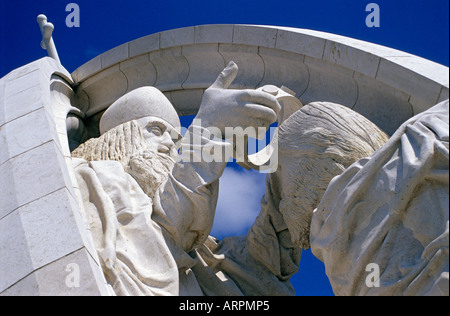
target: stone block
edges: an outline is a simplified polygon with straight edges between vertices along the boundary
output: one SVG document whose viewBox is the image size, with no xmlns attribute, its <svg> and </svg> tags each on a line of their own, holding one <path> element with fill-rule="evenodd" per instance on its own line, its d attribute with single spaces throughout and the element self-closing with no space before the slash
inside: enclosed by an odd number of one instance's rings
<svg viewBox="0 0 450 316">
<path fill-rule="evenodd" d="M 208 43 L 233 43 L 233 37 L 234 25 L 202 25 L 195 27 L 195 44 Z"/>
<path fill-rule="evenodd" d="M 432 69 L 423 69 L 428 66 L 432 66 L 434 64 L 426 63 L 420 63 L 424 60 L 411 57 L 387 57 L 381 60 L 377 75 L 377 79 L 416 98 L 424 101 L 429 107 L 437 104 L 442 85 L 437 82 L 437 80 L 442 81 L 441 75 L 439 75 L 442 66 L 435 64 L 436 72 L 435 74 Z M 431 76 L 422 76 L 423 72 L 429 73 Z"/>
<path fill-rule="evenodd" d="M 441 91 L 438 102 L 439 103 L 448 99 L 449 99 L 449 87 L 445 87 L 443 86 L 441 90 Z"/>
<path fill-rule="evenodd" d="M 60 189 L 70 183 L 70 178 L 67 172 L 67 168 L 62 154 L 53 140 L 8 160 L 0 166 L 0 196 L 0 218 L 8 214 L 19 207 L 31 202 L 55 191 Z"/>
<path fill-rule="evenodd" d="M 338 42 L 332 41 L 327 41 L 325 47 L 323 59 L 337 64 L 356 71 L 370 77 L 375 78 L 378 68 L 380 61 L 380 57 L 373 54 L 369 52 L 357 49 L 351 46 L 348 46 Z"/>
<path fill-rule="evenodd" d="M 102 68 L 108 68 L 129 58 L 128 51 L 128 43 L 125 43 L 110 50 L 106 52 L 101 55 L 101 62 Z"/>
<path fill-rule="evenodd" d="M 47 111 L 42 107 L 37 110 L 20 117 L 3 125 L 0 130 L 0 148 L 3 148 L 0 152 L 0 165 L 9 159 L 19 155 L 54 139 L 57 137 L 55 127 L 49 123 L 50 120 Z"/>
<path fill-rule="evenodd" d="M 182 85 L 188 77 L 189 73 L 189 66 L 186 59 L 181 52 L 181 47 L 174 47 L 176 48 L 163 49 L 156 52 L 150 53 L 150 60 L 155 67 L 158 75 L 155 87 L 163 92 L 182 89 Z"/>
<path fill-rule="evenodd" d="M 170 92 L 171 98 L 171 102 L 177 109 L 178 114 L 182 116 L 187 115 L 193 115 L 197 114 L 199 108 L 202 100 L 205 89 L 190 89 L 188 90 L 179 90 Z"/>
<path fill-rule="evenodd" d="M 3 124 L 18 118 L 36 110 L 43 107 L 44 105 L 49 103 L 49 98 L 42 93 L 42 87 L 39 85 L 35 85 L 35 86 L 23 91 L 13 95 L 5 95 L 5 107 L 1 110 L 3 113 Z M 5 90 L 7 92 L 7 86 Z"/>
<path fill-rule="evenodd" d="M 222 55 L 227 65 L 230 61 L 234 61 L 238 66 L 239 70 L 236 79 L 232 82 L 231 88 L 256 88 L 263 79 L 265 71 L 265 67 L 264 62 L 258 52 L 258 47 L 246 45 L 230 44 L 219 44 L 219 51 Z"/>
<path fill-rule="evenodd" d="M 5 107 L 6 107 L 4 94 L 5 88 L 5 81 L 7 80 L 0 79 L 0 128 L 5 122 Z"/>
<path fill-rule="evenodd" d="M 372 78 L 356 72 L 354 77 L 358 85 L 358 99 L 353 109 L 370 120 L 389 135 L 392 135 L 403 122 L 413 116 L 412 108 L 409 102 L 409 95 L 401 91 L 387 85 Z"/>
<path fill-rule="evenodd" d="M 432 106 L 430 102 L 428 101 L 426 101 L 419 97 L 414 96 L 410 96 L 409 100 L 410 106 L 411 104 L 413 114 L 415 115 L 427 110 L 428 109 Z M 438 102 L 434 103 L 437 104 L 437 103 Z"/>
<path fill-rule="evenodd" d="M 295 92 L 297 96 L 302 95 L 308 86 L 309 82 L 309 71 L 304 62 L 304 55 L 280 50 L 260 47 L 259 56 L 261 56 L 264 62 L 265 67 L 264 78 L 260 84 L 260 86 L 269 85 L 284 86 Z"/>
<path fill-rule="evenodd" d="M 22 225 L 20 216 L 18 212 L 15 212 L 4 217 L 0 213 L 0 294 L 2 292 L 33 271 L 33 266 L 28 249 L 27 240 Z M 2 194 L 10 193 L 6 191 L 2 191 Z"/>
<path fill-rule="evenodd" d="M 144 86 L 154 86 L 157 78 L 157 74 L 155 66 L 150 62 L 148 53 L 120 63 L 120 69 L 125 75 L 127 79 L 128 84 L 127 93 L 137 88 Z"/>
<path fill-rule="evenodd" d="M 182 28 L 166 31 L 161 33 L 160 42 L 160 48 L 162 49 L 172 47 L 188 45 L 194 44 L 194 39 L 195 27 L 185 27 L 187 28 Z"/>
<path fill-rule="evenodd" d="M 186 59 L 189 65 L 189 75 L 185 82 L 181 85 L 185 89 L 198 89 L 207 88 L 214 82 L 225 66 L 224 60 L 221 54 L 219 53 L 218 44 L 197 44 L 199 45 L 186 46 L 182 47 L 182 54 Z"/>
<path fill-rule="evenodd" d="M 89 116 L 98 112 L 106 108 L 126 92 L 128 88 L 127 78 L 125 76 L 120 70 L 120 65 L 115 65 L 91 77 L 81 84 L 79 88 L 83 90 L 89 97 L 89 109 L 86 114 Z"/>
<path fill-rule="evenodd" d="M 91 296 L 108 295 L 107 285 L 103 275 L 98 272 L 101 271 L 84 248 L 82 248 L 30 274 L 9 288 L 0 295 L 5 296 L 63 296 Z"/>
<path fill-rule="evenodd" d="M 21 223 L 27 242 L 28 249 L 34 270 L 42 267 L 83 247 L 83 243 L 77 221 L 74 214 L 74 210 L 77 210 L 78 206 L 73 198 L 67 189 L 63 188 L 40 198 L 19 208 L 16 212 L 20 215 Z"/>
<path fill-rule="evenodd" d="M 278 30 L 275 28 L 269 28 L 250 25 L 235 25 L 234 28 L 233 44 L 239 44 L 252 45 L 266 47 L 271 48 L 275 48 L 277 38 L 277 34 Z"/>
<path fill-rule="evenodd" d="M 305 63 L 309 70 L 310 74 L 310 79 L 309 84 L 304 94 L 298 96 L 304 105 L 305 104 L 316 101 L 323 101 L 341 104 L 351 108 L 355 105 L 358 97 L 358 87 L 353 77 L 354 72 L 351 70 L 341 66 L 334 64 L 330 62 L 316 59 L 305 56 Z"/>
<path fill-rule="evenodd" d="M 0 126 L 10 121 L 40 108 L 45 104 L 49 104 L 50 100 L 50 90 L 47 83 L 47 88 L 45 88 L 45 77 L 38 71 L 33 71 L 32 73 L 24 74 L 23 76 L 12 79 L 6 77 L 1 80 L 4 81 L 3 96 L 3 106 L 0 110 Z"/>
<path fill-rule="evenodd" d="M 147 54 L 150 52 L 155 51 L 160 49 L 160 33 L 155 33 L 157 34 L 153 34 L 143 37 L 142 37 L 133 41 L 129 42 L 129 57 L 132 58 L 140 55 Z"/>
<path fill-rule="evenodd" d="M 298 32 L 294 32 L 290 30 L 279 30 L 277 37 L 276 48 L 300 54 L 319 59 L 322 59 L 325 47 L 326 41 L 325 39 Z"/>
</svg>

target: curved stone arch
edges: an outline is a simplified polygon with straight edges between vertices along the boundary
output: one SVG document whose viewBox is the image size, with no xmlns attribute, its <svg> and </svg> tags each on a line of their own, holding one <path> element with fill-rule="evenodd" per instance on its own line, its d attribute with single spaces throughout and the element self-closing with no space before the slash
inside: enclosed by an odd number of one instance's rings
<svg viewBox="0 0 450 316">
<path fill-rule="evenodd" d="M 447 67 L 401 51 L 362 41 L 332 34 L 302 29 L 268 26 L 242 25 L 203 25 L 166 31 L 137 39 L 114 48 L 96 57 L 73 72 L 72 77 L 78 85 L 77 92 L 80 109 L 89 117 L 103 111 L 115 100 L 127 92 L 144 85 L 152 85 L 163 91 L 172 102 L 180 115 L 189 115 L 197 112 L 204 90 L 212 83 L 228 61 L 233 60 L 238 64 L 240 71 L 232 87 L 239 88 L 254 88 L 266 84 L 283 85 L 294 91 L 304 104 L 314 101 L 327 101 L 339 103 L 352 108 L 369 118 L 390 134 L 406 119 L 448 98 L 449 71 Z"/>
</svg>

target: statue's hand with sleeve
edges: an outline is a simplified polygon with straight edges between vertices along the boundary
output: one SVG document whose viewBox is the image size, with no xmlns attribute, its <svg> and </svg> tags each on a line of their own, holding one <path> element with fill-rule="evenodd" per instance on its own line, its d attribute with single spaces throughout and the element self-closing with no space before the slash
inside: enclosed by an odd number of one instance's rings
<svg viewBox="0 0 450 316">
<path fill-rule="evenodd" d="M 92 235 L 99 262 L 112 292 L 117 295 L 204 295 L 191 268 L 199 263 L 194 250 L 206 241 L 212 228 L 218 192 L 218 181 L 229 159 L 225 157 L 206 162 L 202 153 L 211 148 L 218 152 L 232 152 L 232 144 L 218 135 L 212 138 L 207 128 L 213 127 L 221 133 L 228 127 L 268 126 L 275 121 L 280 107 L 272 95 L 251 90 L 238 90 L 228 89 L 237 74 L 237 67 L 232 61 L 219 76 L 215 83 L 206 91 L 197 118 L 188 130 L 185 137 L 181 140 L 179 117 L 174 107 L 161 91 L 153 87 L 141 87 L 125 94 L 106 109 L 100 120 L 100 137 L 91 139 L 82 144 L 72 152 L 73 165 L 80 191 L 80 205 L 84 207 L 83 216 Z M 194 156 L 200 159 L 189 159 Z"/>
<path fill-rule="evenodd" d="M 199 111 L 192 124 L 181 142 L 178 159 L 166 183 L 161 186 L 155 197 L 152 219 L 159 224 L 180 271 L 180 293 L 193 294 L 192 289 L 198 287 L 197 276 L 190 270 L 199 263 L 195 250 L 204 244 L 212 229 L 218 196 L 219 180 L 228 162 L 233 151 L 232 139 L 226 139 L 226 129 L 240 127 L 244 130 L 249 127 L 255 128 L 262 127 L 267 128 L 276 121 L 281 106 L 273 95 L 260 91 L 249 89 L 242 90 L 229 88 L 238 73 L 238 67 L 234 62 L 230 62 L 217 79 L 205 92 Z M 208 159 L 210 154 L 219 152 L 223 155 L 215 155 L 215 159 Z"/>
</svg>

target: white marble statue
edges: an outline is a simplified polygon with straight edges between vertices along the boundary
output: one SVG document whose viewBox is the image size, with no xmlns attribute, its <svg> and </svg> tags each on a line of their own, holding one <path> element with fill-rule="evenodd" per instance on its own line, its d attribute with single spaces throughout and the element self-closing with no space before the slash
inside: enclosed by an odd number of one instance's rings
<svg viewBox="0 0 450 316">
<path fill-rule="evenodd" d="M 307 105 L 293 115 L 281 125 L 279 136 L 279 171 L 266 177 L 267 191 L 261 202 L 262 211 L 246 237 L 231 237 L 219 242 L 212 240 L 199 251 L 209 266 L 226 280 L 232 280 L 246 295 L 290 294 L 287 280 L 298 270 L 301 250 L 311 247 L 314 255 L 324 262 L 335 295 L 449 295 L 449 104 L 448 100 L 406 121 L 390 139 L 372 123 L 350 109 L 335 104 L 322 102 Z M 269 274 L 277 276 L 278 280 L 270 279 Z"/>
<path fill-rule="evenodd" d="M 335 295 L 449 295 L 449 104 L 447 100 L 408 120 L 400 127 L 383 147 L 368 158 L 359 160 L 331 182 L 312 218 L 311 233 L 311 245 L 313 253 L 324 262 Z"/>
<path fill-rule="evenodd" d="M 206 163 L 189 160 L 175 162 L 175 143 L 180 135 L 172 130 L 179 128 L 179 120 L 172 106 L 162 93 L 152 87 L 143 87 L 129 93 L 118 100 L 104 113 L 100 123 L 101 136 L 83 144 L 73 152 L 75 170 L 82 195 L 86 221 L 92 233 L 104 272 L 112 291 L 118 295 L 204 295 L 199 283 L 205 282 L 204 275 L 196 277 L 191 268 L 200 263 L 194 250 L 205 242 L 212 228 L 218 191 L 218 179 L 222 174 L 228 159 Z M 230 126 L 268 126 L 276 120 L 280 107 L 275 97 L 267 93 L 254 90 L 237 90 L 227 89 L 237 75 L 237 66 L 231 62 L 205 94 L 197 119 L 204 126 L 191 126 L 181 144 L 180 154 L 185 157 L 196 156 L 206 147 L 230 147 L 231 143 L 221 139 L 206 137 L 210 133 L 202 133 L 207 126 L 225 127 Z M 196 138 L 200 143 L 191 143 Z"/>
<path fill-rule="evenodd" d="M 321 102 L 308 104 L 288 118 L 281 126 L 279 132 L 279 169 L 266 177 L 266 192 L 261 201 L 261 212 L 246 236 L 226 238 L 220 242 L 212 238 L 202 247 L 198 249 L 204 261 L 231 287 L 230 282 L 246 295 L 293 295 L 294 291 L 288 279 L 298 272 L 302 248 L 309 249 L 309 234 L 312 214 L 333 177 L 340 174 L 354 162 L 361 158 L 369 156 L 386 142 L 388 137 L 372 123 L 359 114 L 346 107 L 334 103 Z"/>
<path fill-rule="evenodd" d="M 301 251 L 311 247 L 314 254 L 323 261 L 334 292 L 338 295 L 397 295 L 448 294 L 448 100 L 409 120 L 390 138 L 373 123 L 349 108 L 329 102 L 310 103 L 291 115 L 281 124 L 278 135 L 278 170 L 266 176 L 266 192 L 261 201 L 261 212 L 246 236 L 226 238 L 220 241 L 210 236 L 218 195 L 218 184 L 233 146 L 230 141 L 210 134 L 207 128 L 213 126 L 222 136 L 226 127 L 268 127 L 280 114 L 280 105 L 274 96 L 261 90 L 233 90 L 228 88 L 236 76 L 237 66 L 231 62 L 205 94 L 198 115 L 182 140 L 179 131 L 179 119 L 170 102 L 155 88 L 145 87 L 132 91 L 115 102 L 104 114 L 100 123 L 101 136 L 83 144 L 73 152 L 77 177 L 82 194 L 86 220 L 92 232 L 102 267 L 113 294 L 120 295 L 295 295 L 289 280 L 301 267 Z M 224 154 L 222 160 L 202 161 L 204 151 L 211 152 L 211 148 Z M 379 275 L 369 274 L 375 265 Z"/>
</svg>

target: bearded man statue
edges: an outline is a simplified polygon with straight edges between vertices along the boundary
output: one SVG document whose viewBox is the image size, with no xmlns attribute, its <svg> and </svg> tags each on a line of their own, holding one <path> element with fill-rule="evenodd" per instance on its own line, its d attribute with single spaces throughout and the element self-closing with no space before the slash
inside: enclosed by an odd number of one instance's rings
<svg viewBox="0 0 450 316">
<path fill-rule="evenodd" d="M 260 91 L 228 89 L 237 74 L 238 67 L 231 61 L 212 86 L 206 90 L 196 118 L 182 140 L 179 132 L 180 122 L 177 113 L 167 98 L 154 87 L 142 87 L 126 94 L 111 105 L 102 116 L 100 122 L 101 136 L 86 142 L 71 153 L 80 190 L 86 223 L 91 231 L 100 264 L 112 295 L 206 295 L 205 288 L 210 279 L 209 270 L 203 268 L 195 250 L 206 242 L 212 228 L 218 195 L 219 180 L 229 159 L 225 153 L 233 153 L 232 143 L 209 133 L 207 127 L 214 126 L 224 135 L 224 127 L 250 127 L 268 126 L 276 120 L 280 106 L 274 96 Z M 210 152 L 211 148 L 224 154 L 223 158 L 208 162 L 189 158 L 203 156 L 204 152 Z"/>
<path fill-rule="evenodd" d="M 151 87 L 145 87 L 133 91 L 115 102 L 103 115 L 100 125 L 102 134 L 99 138 L 91 139 L 72 152 L 72 157 L 82 158 L 74 160 L 75 170 L 83 199 L 86 219 L 91 232 L 106 279 L 116 295 L 166 295 L 177 291 L 176 287 L 178 275 L 176 265 L 159 227 L 151 218 L 155 193 L 171 172 L 175 162 L 172 157 L 176 151 L 175 143 L 170 134 L 179 135 L 176 129 L 180 127 L 179 119 L 175 110 L 161 92 Z"/>
</svg>

